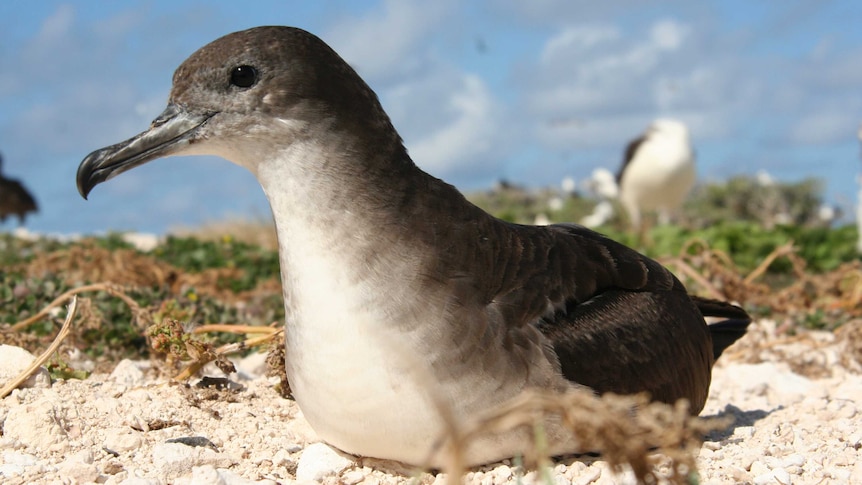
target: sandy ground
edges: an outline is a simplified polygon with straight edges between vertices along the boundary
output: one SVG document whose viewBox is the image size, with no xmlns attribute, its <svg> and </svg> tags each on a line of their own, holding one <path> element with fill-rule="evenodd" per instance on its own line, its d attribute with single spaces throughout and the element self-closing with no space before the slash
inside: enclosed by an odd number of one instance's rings
<svg viewBox="0 0 862 485">
<path fill-rule="evenodd" d="M 96 374 L 85 380 L 56 381 L 49 386 L 20 389 L 0 401 L 0 482 L 7 484 L 53 483 L 164 484 L 328 483 L 359 484 L 444 483 L 445 474 L 419 473 L 398 464 L 342 455 L 318 441 L 294 402 L 277 396 L 271 379 L 263 377 L 263 356 L 254 355 L 239 362 L 240 373 L 232 378 L 238 389 L 221 391 L 165 381 L 154 376 L 147 363 L 122 361 L 111 374 Z M 862 483 L 862 371 L 858 363 L 860 322 L 845 333 L 810 332 L 794 337 L 778 337 L 774 322 L 755 322 L 748 336 L 726 352 L 715 368 L 711 395 L 703 414 L 732 416 L 735 422 L 726 430 L 712 433 L 702 445 L 697 460 L 701 483 L 807 484 L 824 483 Z M 536 471 L 526 471 L 512 463 L 494 464 L 470 471 L 463 481 L 478 484 L 510 483 L 603 484 L 635 482 L 631 472 L 615 474 L 601 458 L 570 458 L 556 462 L 547 477 Z"/>
</svg>

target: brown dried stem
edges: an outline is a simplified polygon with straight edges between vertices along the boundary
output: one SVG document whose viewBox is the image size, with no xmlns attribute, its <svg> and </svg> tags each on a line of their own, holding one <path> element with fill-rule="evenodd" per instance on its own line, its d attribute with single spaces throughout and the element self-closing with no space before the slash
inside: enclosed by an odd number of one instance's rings
<svg viewBox="0 0 862 485">
<path fill-rule="evenodd" d="M 121 299 L 135 311 L 139 309 L 139 305 L 132 299 L 120 290 L 117 286 L 110 283 L 103 282 L 83 286 L 71 289 L 65 292 L 55 299 L 41 310 L 35 314 L 25 319 L 14 324 L 10 328 L 11 331 L 17 331 L 25 328 L 49 315 L 51 309 L 62 304 L 67 300 L 81 293 L 93 291 L 104 291 Z"/>
<path fill-rule="evenodd" d="M 72 299 L 68 309 L 64 323 L 57 335 L 49 347 L 38 357 L 33 361 L 31 365 L 0 390 L 0 399 L 6 396 L 28 379 L 57 349 L 61 343 L 68 335 L 71 329 L 71 325 L 77 310 L 78 301 L 76 296 L 72 295 Z"/>
<path fill-rule="evenodd" d="M 175 380 L 186 380 L 190 378 L 208 363 L 230 354 L 265 344 L 284 334 L 284 329 L 273 329 L 270 327 L 251 327 L 256 331 L 248 333 L 260 333 L 258 329 L 271 329 L 265 335 L 249 339 L 238 343 L 226 344 L 211 352 L 207 352 L 200 355 L 179 374 L 174 377 Z"/>
</svg>

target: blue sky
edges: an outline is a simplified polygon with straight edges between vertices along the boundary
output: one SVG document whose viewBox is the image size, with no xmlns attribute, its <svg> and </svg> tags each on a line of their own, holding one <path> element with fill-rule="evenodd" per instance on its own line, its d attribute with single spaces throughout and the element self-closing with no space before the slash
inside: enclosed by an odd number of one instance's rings
<svg viewBox="0 0 862 485">
<path fill-rule="evenodd" d="M 37 197 L 42 211 L 27 222 L 30 229 L 42 232 L 89 233 L 110 230 L 162 231 L 233 217 L 270 218 L 267 203 L 253 176 L 227 162 L 213 157 L 179 157 L 154 161 L 97 187 L 86 202 L 77 195 L 74 178 L 78 164 L 90 151 L 125 139 L 145 129 L 166 104 L 172 72 L 191 52 L 224 34 L 259 25 L 293 25 L 320 35 L 355 68 L 377 92 L 418 166 L 466 190 L 487 187 L 500 177 L 532 186 L 556 184 L 567 175 L 583 180 L 597 166 L 617 169 L 625 143 L 657 116 L 675 117 L 689 124 L 698 156 L 699 180 L 722 180 L 731 175 L 765 170 L 787 182 L 815 175 L 826 182 L 827 200 L 851 212 L 857 188 L 854 177 L 861 171 L 857 133 L 862 116 L 862 1 L 668 1 L 492 0 L 465 2 L 452 0 L 210 2 L 173 0 L 140 2 L 1 2 L 0 7 L 0 144 L 5 174 L 23 181 Z"/>
</svg>

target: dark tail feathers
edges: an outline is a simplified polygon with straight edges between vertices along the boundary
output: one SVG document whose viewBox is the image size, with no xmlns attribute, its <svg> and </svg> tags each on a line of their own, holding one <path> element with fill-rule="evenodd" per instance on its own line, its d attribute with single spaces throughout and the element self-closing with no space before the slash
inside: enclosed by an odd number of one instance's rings
<svg viewBox="0 0 862 485">
<path fill-rule="evenodd" d="M 708 326 L 713 342 L 713 357 L 717 360 L 724 350 L 744 335 L 751 321 L 751 317 L 741 307 L 725 302 L 692 296 L 692 299 L 704 317 L 718 317 L 727 319 Z"/>
</svg>

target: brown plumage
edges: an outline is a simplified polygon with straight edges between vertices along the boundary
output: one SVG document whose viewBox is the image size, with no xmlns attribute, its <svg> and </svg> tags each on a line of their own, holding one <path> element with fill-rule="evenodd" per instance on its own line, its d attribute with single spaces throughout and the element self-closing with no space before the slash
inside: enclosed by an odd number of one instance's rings
<svg viewBox="0 0 862 485">
<path fill-rule="evenodd" d="M 35 200 L 32 196 L 20 182 L 16 180 L 7 178 L 2 175 L 2 155 L 0 155 L 0 222 L 5 222 L 6 218 L 11 215 L 17 216 L 19 220 L 19 224 L 24 224 L 27 214 L 31 212 L 37 212 L 38 208 Z"/>
<path fill-rule="evenodd" d="M 245 167 L 255 174 L 270 202 L 278 235 L 286 315 L 286 368 L 293 392 L 305 417 L 322 439 L 348 452 L 424 465 L 443 428 L 440 405 L 458 422 L 475 418 L 530 388 L 561 391 L 588 386 L 599 392 L 648 392 L 658 401 L 690 400 L 694 414 L 704 407 L 714 357 L 743 333 L 749 317 L 738 307 L 689 296 L 679 281 L 659 263 L 581 226 L 567 225 L 539 227 L 517 225 L 498 220 L 467 201 L 455 188 L 417 168 L 371 89 L 333 50 L 312 34 L 290 27 L 261 27 L 224 36 L 196 52 L 177 69 L 167 109 L 142 134 L 92 153 L 83 160 L 77 174 L 78 189 L 85 198 L 98 183 L 151 160 L 177 154 L 213 154 Z M 489 462 L 523 453 L 528 442 L 523 430 L 480 437 L 466 452 L 467 463 Z M 578 450 L 561 423 L 547 422 L 549 451 L 559 453 Z M 703 314 L 728 318 L 720 327 L 706 326 Z M 429 464 L 441 466 L 438 455 Z"/>
</svg>

